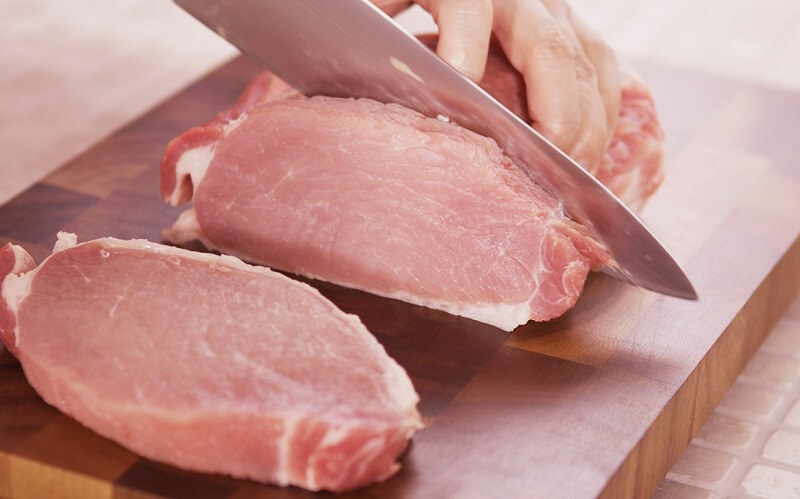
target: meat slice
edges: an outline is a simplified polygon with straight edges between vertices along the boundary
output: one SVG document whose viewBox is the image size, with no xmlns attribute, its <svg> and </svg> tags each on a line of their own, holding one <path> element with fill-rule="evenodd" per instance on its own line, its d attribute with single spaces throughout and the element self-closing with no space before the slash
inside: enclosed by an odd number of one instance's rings
<svg viewBox="0 0 800 499">
<path fill-rule="evenodd" d="M 605 262 L 609 255 L 582 227 L 563 216 L 559 202 L 540 188 L 506 157 L 494 141 L 452 124 L 424 116 L 398 105 L 359 100 L 318 97 L 260 102 L 223 127 L 214 124 L 216 137 L 211 143 L 187 149 L 180 138 L 169 146 L 184 151 L 180 156 L 168 151 L 162 169 L 166 185 L 194 187 L 194 208 L 183 215 L 166 236 L 177 242 L 199 238 L 209 247 L 259 263 L 476 319 L 509 330 L 532 319 L 544 320 L 560 315 L 575 303 L 589 270 Z M 185 196 L 166 189 L 165 197 L 174 201 Z"/>
<path fill-rule="evenodd" d="M 171 141 L 162 163 L 162 196 L 176 206 L 193 198 L 194 203 L 164 235 L 176 243 L 198 238 L 208 247 L 258 263 L 460 315 L 510 330 L 530 320 L 546 320 L 559 316 L 575 304 L 588 272 L 609 261 L 608 252 L 589 236 L 587 229 L 565 218 L 559 202 L 543 190 L 505 156 L 495 142 L 450 123 L 424 117 L 399 105 L 386 105 L 364 99 L 305 98 L 267 72 L 256 78 L 236 105 L 208 123 Z M 616 133 L 601 163 L 597 177 L 636 210 L 662 181 L 663 137 L 648 90 L 630 70 L 622 68 L 622 109 Z M 528 119 L 523 81 L 498 48 L 493 46 L 482 86 L 523 118 Z"/>
<path fill-rule="evenodd" d="M 340 491 L 387 478 L 398 470 L 397 458 L 420 423 L 416 394 L 406 372 L 394 362 L 355 316 L 344 314 L 314 289 L 264 268 L 249 266 L 235 258 L 187 251 L 140 240 L 124 241 L 108 238 L 77 244 L 73 235 L 62 234 L 52 255 L 37 267 L 24 250 L 9 243 L 0 249 L 0 277 L 3 289 L 0 304 L 0 338 L 21 363 L 29 382 L 45 400 L 97 432 L 149 458 L 193 470 L 226 474 L 279 484 Z"/>
<path fill-rule="evenodd" d="M 663 181 L 664 145 L 664 134 L 657 117 L 655 105 L 651 93 L 640 77 L 629 67 L 623 66 L 620 72 L 622 89 L 620 114 L 614 134 L 595 175 L 599 181 L 608 187 L 618 198 L 635 211 L 641 210 L 647 200 L 657 189 Z"/>
</svg>

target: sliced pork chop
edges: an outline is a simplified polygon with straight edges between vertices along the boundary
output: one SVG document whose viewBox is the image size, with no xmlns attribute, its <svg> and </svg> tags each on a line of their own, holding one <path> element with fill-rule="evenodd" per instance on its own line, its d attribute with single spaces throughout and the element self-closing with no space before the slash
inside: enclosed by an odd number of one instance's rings
<svg viewBox="0 0 800 499">
<path fill-rule="evenodd" d="M 585 228 L 564 217 L 560 203 L 535 184 L 503 154 L 495 142 L 457 126 L 418 113 L 398 105 L 359 100 L 315 97 L 262 101 L 224 125 L 216 121 L 172 142 L 162 165 L 163 195 L 174 202 L 181 202 L 193 188 L 194 208 L 185 214 L 166 235 L 176 243 L 199 237 L 207 246 L 255 262 L 465 316 L 509 330 L 532 319 L 545 320 L 562 314 L 575 303 L 589 270 L 604 264 L 610 256 Z"/>
<path fill-rule="evenodd" d="M 171 142 L 162 163 L 162 195 L 175 206 L 194 198 L 194 205 L 164 235 L 177 243 L 199 238 L 205 245 L 251 261 L 461 315 L 509 330 L 530 320 L 547 320 L 561 315 L 575 303 L 588 272 L 608 261 L 609 256 L 581 227 L 564 218 L 559 203 L 523 174 L 492 141 L 454 125 L 427 118 L 397 105 L 384 105 L 368 100 L 304 98 L 274 76 L 262 72 L 234 106 L 209 123 L 189 131 Z M 597 177 L 633 208 L 638 210 L 662 181 L 663 136 L 648 89 L 629 68 L 621 67 L 622 107 L 616 131 L 598 169 Z M 497 46 L 493 45 L 482 86 L 527 121 L 528 117 L 524 83 Z M 436 38 L 422 37 L 431 46 Z"/>
<path fill-rule="evenodd" d="M 363 100 L 305 98 L 267 72 L 255 79 L 237 103 L 206 125 L 192 129 L 171 142 L 162 163 L 162 196 L 175 205 L 194 199 L 194 208 L 186 211 L 165 235 L 176 243 L 198 238 L 208 247 L 274 267 L 465 316 L 509 330 L 530 320 L 546 320 L 559 316 L 575 304 L 588 272 L 609 261 L 609 254 L 580 226 L 564 218 L 560 204 L 519 171 L 492 141 L 453 125 L 426 118 L 402 107 Z M 663 136 L 649 91 L 632 71 L 622 67 L 622 107 L 617 129 L 596 175 L 633 209 L 638 209 L 662 181 Z M 527 120 L 523 80 L 495 45 L 491 52 L 482 86 Z"/>
<path fill-rule="evenodd" d="M 37 267 L 21 247 L 7 244 L 0 251 L 1 298 L 0 303 L 0 339 L 20 361 L 30 383 L 45 400 L 95 431 L 149 458 L 193 470 L 226 474 L 284 485 L 292 484 L 311 489 L 345 490 L 390 477 L 398 468 L 396 460 L 421 422 L 416 407 L 418 398 L 405 371 L 391 359 L 355 316 L 344 314 L 313 288 L 261 267 L 249 266 L 234 258 L 186 251 L 140 240 L 124 241 L 108 238 L 77 244 L 72 235 L 61 235 L 54 253 Z"/>
</svg>

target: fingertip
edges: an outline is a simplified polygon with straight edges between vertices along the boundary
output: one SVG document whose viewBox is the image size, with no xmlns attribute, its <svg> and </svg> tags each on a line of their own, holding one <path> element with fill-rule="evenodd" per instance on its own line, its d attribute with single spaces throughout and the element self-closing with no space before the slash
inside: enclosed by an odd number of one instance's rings
<svg viewBox="0 0 800 499">
<path fill-rule="evenodd" d="M 474 55 L 470 55 L 461 44 L 455 43 L 440 43 L 437 47 L 437 55 L 459 72 L 463 74 L 473 81 L 479 83 L 483 77 L 485 70 L 486 59 L 481 59 Z"/>
<path fill-rule="evenodd" d="M 491 1 L 487 0 L 444 0 L 437 3 L 434 15 L 439 31 L 439 40 L 437 44 L 437 54 L 457 70 L 475 82 L 479 82 L 483 77 L 487 60 L 492 29 L 493 9 Z"/>
</svg>

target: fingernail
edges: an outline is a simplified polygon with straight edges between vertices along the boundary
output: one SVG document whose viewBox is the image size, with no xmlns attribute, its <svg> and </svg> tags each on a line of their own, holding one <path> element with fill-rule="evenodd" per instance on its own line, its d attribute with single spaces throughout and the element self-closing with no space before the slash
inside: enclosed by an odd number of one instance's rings
<svg viewBox="0 0 800 499">
<path fill-rule="evenodd" d="M 479 81 L 479 76 L 473 68 L 468 67 L 467 53 L 460 50 L 454 50 L 447 53 L 443 59 L 450 65 L 460 73 L 464 75 L 471 80 L 475 81 Z"/>
</svg>

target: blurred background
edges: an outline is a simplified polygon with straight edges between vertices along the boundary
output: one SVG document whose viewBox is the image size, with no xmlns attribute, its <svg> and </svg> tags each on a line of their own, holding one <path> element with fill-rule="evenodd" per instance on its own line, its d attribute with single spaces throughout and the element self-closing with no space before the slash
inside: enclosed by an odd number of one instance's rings
<svg viewBox="0 0 800 499">
<path fill-rule="evenodd" d="M 6 201 L 45 174 L 238 53 L 167 0 L 70 1 L 32 0 L 0 0 L 0 202 Z M 718 76 L 800 92 L 800 0 L 571 0 L 572 7 L 616 49 L 620 58 L 694 70 Z M 668 476 L 656 497 L 800 497 L 800 300 L 784 318 Z M 434 26 L 425 13 L 417 9 L 399 16 L 402 23 L 418 33 Z M 780 363 L 768 361 L 772 351 L 782 354 Z"/>
</svg>

